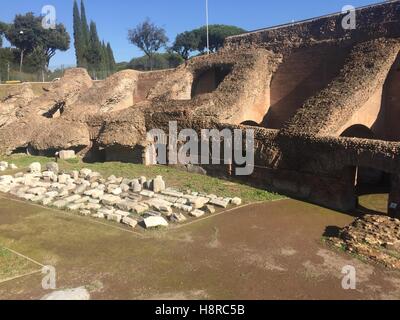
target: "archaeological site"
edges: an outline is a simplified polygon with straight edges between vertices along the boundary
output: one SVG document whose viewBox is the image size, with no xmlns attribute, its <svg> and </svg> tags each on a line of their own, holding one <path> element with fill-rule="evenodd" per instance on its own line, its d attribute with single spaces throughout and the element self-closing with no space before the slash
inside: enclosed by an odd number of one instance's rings
<svg viewBox="0 0 400 320">
<path fill-rule="evenodd" d="M 354 210 L 357 205 L 357 187 L 364 183 L 390 186 L 390 210 L 392 215 L 400 215 L 400 174 L 399 152 L 400 128 L 397 123 L 399 95 L 399 47 L 400 26 L 399 3 L 395 2 L 360 9 L 358 13 L 358 26 L 356 30 L 344 30 L 341 26 L 341 15 L 333 15 L 289 25 L 280 26 L 229 38 L 224 48 L 215 54 L 193 59 L 174 70 L 151 72 L 123 71 L 101 82 L 93 82 L 84 69 L 69 69 L 60 82 L 51 85 L 46 92 L 35 98 L 27 84 L 1 102 L 0 145 L 2 155 L 24 150 L 36 155 L 54 155 L 57 151 L 71 149 L 89 161 L 119 161 L 143 163 L 149 143 L 146 139 L 146 132 L 154 128 L 167 128 L 169 121 L 177 121 L 181 128 L 220 128 L 253 127 L 256 132 L 256 157 L 254 174 L 244 178 L 246 183 L 260 187 L 266 187 L 290 196 L 342 211 Z M 204 167 L 210 175 L 229 177 L 232 171 L 227 165 Z"/>
<path fill-rule="evenodd" d="M 359 241 L 367 230 L 368 243 L 400 251 L 400 79 L 400 0 L 357 8 L 357 28 L 343 29 L 343 12 L 228 37 L 223 48 L 214 53 L 193 57 L 174 69 L 150 71 L 122 70 L 103 80 L 93 80 L 85 68 L 68 68 L 61 79 L 47 84 L 40 92 L 34 91 L 30 82 L 14 86 L 0 100 L 0 157 L 10 157 L 21 153 L 36 157 L 66 158 L 77 156 L 86 164 L 117 163 L 177 169 L 181 172 L 219 178 L 227 185 L 234 183 L 270 192 L 325 210 L 360 219 L 360 197 L 371 194 L 388 194 L 383 203 L 387 211 L 380 218 L 370 211 L 365 219 L 357 220 L 342 230 L 333 245 L 384 262 L 388 266 L 400 269 L 400 259 L 387 253 L 383 257 Z M 135 228 L 139 222 L 130 218 L 129 210 L 141 214 L 151 209 L 162 212 L 176 222 L 186 221 L 184 214 L 191 212 L 189 219 L 199 218 L 207 214 L 240 207 L 243 203 L 239 194 L 224 195 L 174 189 L 156 173 L 150 182 L 144 177 L 131 180 L 114 176 L 102 179 L 95 169 L 74 169 L 71 174 L 59 171 L 58 164 L 52 161 L 43 173 L 38 162 L 30 165 L 30 173 L 0 178 L 0 191 L 31 201 L 40 200 L 59 209 L 80 210 L 83 215 L 91 215 L 95 209 L 97 218 L 107 218 Z M 159 140 L 149 139 L 148 132 L 157 128 L 168 133 L 171 123 L 177 123 L 178 130 L 193 129 L 200 135 L 203 129 L 254 131 L 254 169 L 250 175 L 236 175 L 234 170 L 244 165 L 236 162 L 215 164 L 167 164 L 157 162 Z M 143 225 L 164 226 L 169 222 L 151 211 Z M 59 191 L 68 183 L 77 184 L 75 191 Z M 34 189 L 25 188 L 28 178 L 37 182 Z M 220 136 L 216 144 L 226 149 L 225 140 Z M 56 190 L 42 187 L 53 183 L 60 187 Z M 209 247 L 217 248 L 219 243 L 216 239 Z M 213 157 L 212 149 L 207 156 L 210 163 Z M 31 176 L 35 172 L 41 175 L 40 179 Z M 137 202 L 144 197 L 145 204 Z M 180 209 L 182 214 L 171 211 Z M 65 199 L 57 199 L 62 193 Z M 172 139 L 168 134 L 166 143 Z"/>
</svg>

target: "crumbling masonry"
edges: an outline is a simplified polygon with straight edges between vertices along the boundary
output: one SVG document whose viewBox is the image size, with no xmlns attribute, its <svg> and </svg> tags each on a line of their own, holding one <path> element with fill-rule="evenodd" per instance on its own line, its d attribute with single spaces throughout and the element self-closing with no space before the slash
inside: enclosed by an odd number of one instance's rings
<svg viewBox="0 0 400 320">
<path fill-rule="evenodd" d="M 389 212 L 394 215 L 400 216 L 400 55 L 400 1 L 389 1 L 383 4 L 357 9 L 357 29 L 347 30 L 342 28 L 343 14 L 336 14 L 293 24 L 253 32 L 229 38 L 224 48 L 216 54 L 195 58 L 174 70 L 144 73 L 133 71 L 123 71 L 102 82 L 93 82 L 84 69 L 68 70 L 63 78 L 37 98 L 30 94 L 12 95 L 0 103 L 0 151 L 4 154 L 27 149 L 33 154 L 51 154 L 62 149 L 73 149 L 88 160 L 141 162 L 148 146 L 145 132 L 156 127 L 167 130 L 169 121 L 178 121 L 180 128 L 254 128 L 256 133 L 256 169 L 250 177 L 232 177 L 232 166 L 202 166 L 209 174 L 242 180 L 247 183 L 342 211 L 356 209 L 358 196 L 363 184 L 375 185 L 386 184 L 390 187 Z"/>
</svg>

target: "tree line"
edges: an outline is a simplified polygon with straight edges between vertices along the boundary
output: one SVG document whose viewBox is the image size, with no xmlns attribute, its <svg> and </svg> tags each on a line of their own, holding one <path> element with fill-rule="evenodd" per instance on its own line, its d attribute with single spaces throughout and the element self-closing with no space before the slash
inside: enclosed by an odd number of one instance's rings
<svg viewBox="0 0 400 320">
<path fill-rule="evenodd" d="M 42 25 L 43 16 L 36 16 L 31 12 L 16 15 L 12 23 L 8 23 L 0 22 L 0 78 L 4 79 L 9 69 L 15 70 L 18 69 L 20 73 L 34 73 L 40 71 L 47 73 L 50 61 L 57 51 L 67 51 L 70 47 L 71 38 L 64 25 L 60 23 L 56 24 L 54 28 L 44 28 Z M 84 2 L 80 1 L 80 10 L 75 0 L 73 7 L 73 20 L 74 42 L 77 66 L 87 68 L 95 79 L 100 72 L 102 76 L 107 76 L 115 71 L 116 65 L 113 51 L 109 42 L 100 41 L 97 30 L 96 23 L 92 21 L 88 25 Z M 7 40 L 11 46 L 3 49 L 3 38 Z"/>
<path fill-rule="evenodd" d="M 156 61 L 155 59 L 164 56 L 157 53 L 162 48 L 166 49 L 169 57 L 175 54 L 180 58 L 175 57 L 175 61 L 182 60 L 188 60 L 193 54 L 204 54 L 207 48 L 207 43 L 209 47 L 210 52 L 216 52 L 223 46 L 226 38 L 230 36 L 241 34 L 247 31 L 235 26 L 216 24 L 208 26 L 208 43 L 207 42 L 207 27 L 205 26 L 178 34 L 172 46 L 168 47 L 168 39 L 165 29 L 157 26 L 148 19 L 128 31 L 128 39 L 130 43 L 136 46 L 143 51 L 148 61 L 149 69 L 152 70 Z M 135 59 L 129 64 L 133 65 Z"/>
<path fill-rule="evenodd" d="M 25 63 L 27 72 L 47 71 L 51 58 L 55 55 L 57 50 L 64 51 L 68 50 L 70 45 L 70 37 L 63 24 L 56 24 L 54 29 L 49 29 L 43 28 L 42 23 L 43 17 L 36 16 L 31 12 L 24 15 L 16 15 L 13 22 L 9 24 L 0 21 L 0 67 L 3 71 L 6 64 L 8 69 L 10 64 L 14 66 L 18 65 L 19 71 L 22 72 Z M 3 36 L 11 45 L 11 47 L 3 48 Z"/>
<path fill-rule="evenodd" d="M 143 51 L 144 56 L 132 59 L 129 63 L 116 63 L 113 50 L 109 42 L 101 41 L 94 21 L 88 22 L 84 1 L 73 0 L 73 37 L 77 66 L 88 69 L 93 78 L 102 78 L 122 69 L 127 68 L 142 70 L 164 69 L 176 67 L 184 61 L 189 59 L 193 56 L 204 54 L 207 48 L 207 30 L 206 26 L 183 32 L 177 35 L 172 45 L 168 46 L 169 40 L 165 29 L 156 25 L 148 19 L 128 31 L 128 41 Z M 48 71 L 50 61 L 57 51 L 67 51 L 70 47 L 71 38 L 64 25 L 60 23 L 56 24 L 54 29 L 47 29 L 42 27 L 42 16 L 36 16 L 31 12 L 24 15 L 18 14 L 10 24 L 0 22 L 0 75 L 4 75 L 4 70 L 10 67 L 26 72 Z M 214 53 L 222 47 L 227 37 L 247 32 L 243 29 L 235 26 L 215 24 L 209 26 L 209 50 Z M 7 39 L 11 46 L 3 49 L 3 38 Z"/>
<path fill-rule="evenodd" d="M 81 0 L 80 9 L 76 0 L 74 0 L 73 11 L 73 24 L 74 42 L 76 57 L 76 62 L 78 67 L 87 68 L 94 78 L 97 78 L 97 73 L 101 73 L 106 76 L 114 72 L 116 67 L 116 64 L 113 51 L 109 42 L 100 41 L 97 30 L 96 22 L 92 21 L 88 24 L 84 2 Z"/>
</svg>

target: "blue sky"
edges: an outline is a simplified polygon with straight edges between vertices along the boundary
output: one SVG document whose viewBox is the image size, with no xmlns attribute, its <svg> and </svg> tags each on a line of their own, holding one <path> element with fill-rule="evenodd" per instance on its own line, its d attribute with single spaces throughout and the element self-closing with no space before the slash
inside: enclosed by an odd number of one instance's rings
<svg viewBox="0 0 400 320">
<path fill-rule="evenodd" d="M 127 41 L 127 33 L 128 29 L 135 26 L 147 17 L 157 24 L 165 28 L 171 41 L 175 38 L 176 34 L 186 30 L 190 30 L 205 24 L 205 0 L 85 0 L 86 9 L 88 18 L 94 20 L 97 24 L 99 34 L 102 39 L 111 42 L 117 61 L 129 61 L 132 57 L 142 55 L 140 51 Z M 379 0 L 247 0 L 209 0 L 210 14 L 210 23 L 230 24 L 240 26 L 248 31 L 275 25 L 341 11 L 343 5 L 352 5 L 357 7 L 379 2 Z M 17 13 L 25 13 L 30 11 L 39 14 L 44 5 L 53 5 L 56 9 L 58 22 L 65 24 L 72 37 L 72 14 L 73 0 L 14 0 L 2 3 L 0 14 L 0 21 L 11 22 Z M 71 49 L 66 52 L 58 52 L 49 64 L 53 67 L 63 65 L 69 66 L 75 64 L 75 55 L 72 41 Z"/>
</svg>

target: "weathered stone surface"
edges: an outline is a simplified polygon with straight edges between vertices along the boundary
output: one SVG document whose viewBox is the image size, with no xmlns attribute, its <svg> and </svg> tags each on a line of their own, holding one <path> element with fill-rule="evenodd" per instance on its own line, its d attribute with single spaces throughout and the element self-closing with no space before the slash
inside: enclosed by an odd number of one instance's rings
<svg viewBox="0 0 400 320">
<path fill-rule="evenodd" d="M 98 199 L 104 196 L 104 192 L 103 190 L 95 189 L 90 189 L 92 190 L 88 190 L 84 192 L 85 195 L 90 196 L 95 199 Z"/>
<path fill-rule="evenodd" d="M 139 204 L 135 205 L 132 211 L 137 214 L 141 214 L 145 212 L 149 209 L 149 206 L 143 203 L 137 203 Z"/>
<path fill-rule="evenodd" d="M 51 205 L 56 208 L 61 209 L 65 208 L 68 204 L 68 202 L 64 200 L 60 200 L 56 201 Z"/>
<path fill-rule="evenodd" d="M 85 204 L 85 209 L 94 211 L 99 210 L 103 207 L 99 204 L 95 204 L 93 203 L 88 202 L 90 203 Z"/>
<path fill-rule="evenodd" d="M 29 168 L 29 172 L 34 174 L 41 173 L 41 164 L 39 162 L 35 162 L 31 164 L 30 164 Z"/>
<path fill-rule="evenodd" d="M 350 225 L 340 230 L 338 237 L 332 237 L 328 239 L 330 243 L 337 247 L 350 253 L 359 255 L 365 258 L 382 264 L 388 267 L 396 269 L 400 269 L 400 220 L 384 216 L 367 215 L 357 219 Z"/>
<path fill-rule="evenodd" d="M 131 227 L 134 228 L 137 226 L 138 222 L 134 219 L 128 216 L 125 216 L 124 218 L 123 216 L 122 223 Z"/>
<path fill-rule="evenodd" d="M 90 201 L 90 197 L 86 196 L 83 197 L 75 201 L 74 203 L 80 204 L 84 204 L 89 202 Z"/>
<path fill-rule="evenodd" d="M 176 203 L 172 206 L 175 208 L 183 211 L 188 213 L 192 211 L 194 207 L 178 203 Z"/>
<path fill-rule="evenodd" d="M 241 205 L 242 203 L 242 199 L 241 199 L 237 197 L 236 197 L 232 199 L 231 202 L 233 204 L 237 206 Z"/>
<path fill-rule="evenodd" d="M 57 175 L 58 175 L 59 171 L 59 167 L 58 163 L 54 162 L 50 162 L 46 164 L 46 170 L 52 172 Z"/>
<path fill-rule="evenodd" d="M 69 180 L 70 178 L 71 180 L 71 176 L 67 174 L 62 174 L 58 176 L 58 182 L 61 184 L 66 184 Z"/>
<path fill-rule="evenodd" d="M 121 191 L 123 192 L 127 192 L 131 189 L 130 188 L 128 184 L 123 184 L 123 182 L 120 186 Z"/>
<path fill-rule="evenodd" d="M 84 288 L 82 287 L 80 288 L 63 290 L 59 291 L 55 291 L 51 293 L 44 296 L 41 300 L 66 301 L 79 301 L 90 300 L 90 295 L 88 291 Z"/>
<path fill-rule="evenodd" d="M 171 221 L 177 223 L 182 223 L 186 221 L 187 219 L 183 214 L 179 213 L 173 213 L 170 217 Z"/>
<path fill-rule="evenodd" d="M 117 196 L 122 194 L 123 191 L 122 190 L 120 187 L 116 187 L 118 188 L 113 189 L 111 193 L 112 193 L 112 194 Z"/>
<path fill-rule="evenodd" d="M 166 185 L 164 181 L 162 176 L 157 176 L 153 181 L 152 185 L 153 189 L 154 192 L 157 193 L 164 191 L 166 189 Z"/>
<path fill-rule="evenodd" d="M 33 188 L 28 190 L 27 193 L 30 193 L 36 195 L 42 195 L 46 193 L 47 191 L 47 189 L 43 187 L 36 187 L 38 188 Z"/>
<path fill-rule="evenodd" d="M 205 215 L 205 212 L 201 210 L 196 209 L 192 211 L 191 210 L 190 215 L 196 218 L 199 218 Z"/>
<path fill-rule="evenodd" d="M 108 220 L 113 221 L 119 223 L 121 223 L 122 219 L 122 216 L 121 215 L 116 213 L 116 212 L 112 213 L 106 214 L 105 215 L 107 219 Z"/>
<path fill-rule="evenodd" d="M 47 197 L 43 198 L 43 199 L 41 203 L 45 206 L 50 206 L 54 200 L 54 199 L 50 197 Z"/>
<path fill-rule="evenodd" d="M 134 211 L 135 207 L 137 206 L 138 202 L 133 201 L 125 199 L 116 205 L 120 210 L 129 211 Z"/>
<path fill-rule="evenodd" d="M 167 188 L 167 189 L 161 192 L 161 193 L 165 195 L 179 198 L 183 198 L 184 194 L 183 193 L 171 188 Z"/>
<path fill-rule="evenodd" d="M 81 169 L 79 173 L 81 177 L 85 178 L 89 176 L 92 172 L 92 170 L 86 168 L 82 168 L 84 169 Z"/>
<path fill-rule="evenodd" d="M 204 197 L 193 196 L 189 195 L 185 195 L 184 198 L 188 199 L 188 200 L 193 208 L 198 209 L 202 208 L 203 206 L 209 202 L 209 199 Z"/>
<path fill-rule="evenodd" d="M 150 216 L 152 217 L 148 217 L 143 220 L 144 224 L 147 229 L 158 227 L 168 227 L 169 225 L 167 221 L 162 217 L 158 217 Z"/>
<path fill-rule="evenodd" d="M 220 198 L 216 198 L 216 199 L 211 200 L 209 203 L 216 206 L 224 208 L 227 208 L 229 204 L 230 203 L 225 200 Z"/>
<path fill-rule="evenodd" d="M 0 192 L 7 193 L 9 193 L 11 189 L 9 186 L 4 185 L 0 185 Z"/>
<path fill-rule="evenodd" d="M 126 217 L 130 215 L 130 213 L 125 211 L 120 210 L 116 210 L 115 213 L 115 214 L 120 216 L 122 217 Z"/>
<path fill-rule="evenodd" d="M 72 203 L 67 205 L 67 209 L 72 211 L 76 211 L 82 208 L 85 205 L 82 203 Z"/>
<path fill-rule="evenodd" d="M 112 206 L 117 204 L 123 200 L 119 197 L 114 195 L 107 194 L 101 197 L 101 202 L 106 205 L 110 205 Z"/>
<path fill-rule="evenodd" d="M 88 216 L 91 215 L 91 211 L 86 209 L 82 209 L 79 211 L 80 215 L 84 216 Z"/>
<path fill-rule="evenodd" d="M 1 161 L 0 163 L 0 167 L 3 167 L 7 169 L 9 166 L 8 162 L 4 161 Z"/>
<path fill-rule="evenodd" d="M 11 184 L 14 180 L 14 178 L 12 176 L 8 175 L 3 175 L 5 176 L 0 176 L 0 184 L 3 185 L 7 185 Z"/>
<path fill-rule="evenodd" d="M 132 183 L 132 191 L 138 193 L 140 193 L 142 190 L 142 185 L 138 182 L 136 181 Z"/>
<path fill-rule="evenodd" d="M 105 208 L 100 208 L 102 209 L 98 210 L 98 213 L 102 213 L 105 216 L 109 215 L 114 213 L 116 211 L 113 209 Z"/>
<path fill-rule="evenodd" d="M 9 166 L 10 169 L 12 170 L 16 170 L 19 168 L 13 163 L 12 162 Z"/>
<path fill-rule="evenodd" d="M 81 196 L 79 195 L 73 195 L 68 197 L 67 197 L 63 199 L 65 201 L 69 203 L 73 202 L 77 202 L 76 201 L 81 199 Z"/>
<path fill-rule="evenodd" d="M 140 195 L 151 198 L 154 197 L 154 192 L 152 191 L 146 190 L 142 190 L 144 191 L 140 192 Z"/>
<path fill-rule="evenodd" d="M 206 213 L 213 214 L 217 211 L 216 210 L 214 206 L 210 205 L 206 205 L 204 209 Z"/>
<path fill-rule="evenodd" d="M 71 150 L 61 150 L 63 151 L 59 151 L 58 155 L 60 159 L 64 160 L 75 159 L 76 157 L 75 151 Z"/>
<path fill-rule="evenodd" d="M 148 200 L 146 203 L 153 208 L 162 212 L 168 213 L 172 213 L 172 208 L 171 210 L 172 203 L 170 203 L 164 200 L 158 199 L 153 198 L 153 199 Z"/>
<path fill-rule="evenodd" d="M 201 217 L 206 213 L 216 212 L 212 205 L 203 206 L 211 199 L 205 194 L 188 190 L 185 194 L 171 188 L 165 190 L 165 183 L 160 175 L 152 181 L 147 180 L 143 177 L 139 180 L 132 180 L 110 176 L 107 180 L 100 178 L 92 182 L 90 176 L 97 177 L 97 173 L 87 169 L 82 169 L 79 173 L 75 171 L 70 174 L 65 173 L 57 175 L 58 169 L 52 164 L 47 164 L 44 172 L 35 172 L 35 167 L 32 173 L 0 176 L 0 192 L 10 193 L 24 199 L 61 209 L 76 211 L 85 216 L 90 215 L 95 218 L 108 219 L 119 223 L 123 223 L 135 228 L 138 222 L 129 212 L 143 216 L 145 228 L 150 228 L 161 226 L 168 226 L 168 221 L 163 217 L 167 217 L 171 222 L 182 223 L 188 218 L 180 212 L 186 212 L 195 217 Z M 236 202 L 235 198 L 215 198 L 213 202 L 227 204 Z M 140 182 L 144 182 L 145 186 L 151 185 L 156 192 L 148 190 L 143 190 Z M 173 212 L 172 207 L 182 211 L 177 213 Z M 130 190 L 141 190 L 139 194 Z M 202 207 L 204 211 L 200 210 L 196 207 Z M 105 190 L 111 191 L 105 194 Z M 149 210 L 151 207 L 154 211 Z"/>
<path fill-rule="evenodd" d="M 86 185 L 81 185 L 77 187 L 73 192 L 76 194 L 82 194 L 86 191 L 87 187 Z"/>
</svg>

